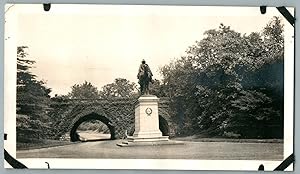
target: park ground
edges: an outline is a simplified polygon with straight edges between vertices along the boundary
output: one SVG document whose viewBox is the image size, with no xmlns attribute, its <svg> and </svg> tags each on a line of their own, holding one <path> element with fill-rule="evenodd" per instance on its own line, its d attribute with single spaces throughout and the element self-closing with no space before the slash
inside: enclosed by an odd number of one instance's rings
<svg viewBox="0 0 300 174">
<path fill-rule="evenodd" d="M 172 141 L 180 141 L 184 144 L 174 145 L 138 146 L 128 147 L 120 147 L 115 144 L 121 143 L 124 140 L 113 140 L 95 141 L 75 143 L 70 143 L 54 144 L 53 147 L 47 146 L 49 147 L 41 146 L 39 147 L 20 150 L 17 151 L 17 158 L 83 158 L 128 159 L 194 159 L 217 160 L 283 160 L 283 144 L 282 140 L 278 140 L 242 139 L 230 139 L 208 138 L 183 137 L 172 139 Z"/>
</svg>

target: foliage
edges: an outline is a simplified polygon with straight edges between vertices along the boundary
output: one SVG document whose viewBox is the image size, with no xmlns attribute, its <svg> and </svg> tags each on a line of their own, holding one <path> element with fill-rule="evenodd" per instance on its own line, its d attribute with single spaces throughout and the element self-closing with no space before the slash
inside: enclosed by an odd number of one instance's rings
<svg viewBox="0 0 300 174">
<path fill-rule="evenodd" d="M 61 95 L 55 94 L 55 96 L 51 98 L 52 101 L 57 102 L 64 102 L 69 100 L 70 99 L 68 95 Z"/>
<path fill-rule="evenodd" d="M 103 123 L 101 121 L 97 120 L 91 120 L 89 121 L 83 122 L 78 128 L 79 131 L 85 131 L 89 130 L 92 131 L 96 131 L 100 133 L 109 134 L 110 132 L 109 128 Z"/>
<path fill-rule="evenodd" d="M 100 97 L 103 98 L 110 98 L 121 97 L 126 98 L 133 97 L 137 96 L 137 87 L 135 83 L 129 81 L 129 80 L 121 78 L 116 78 L 113 83 L 108 84 L 102 87 L 101 91 L 100 92 Z"/>
<path fill-rule="evenodd" d="M 220 23 L 220 28 L 206 31 L 202 40 L 198 41 L 187 49 L 186 55 L 161 68 L 161 73 L 163 76 L 162 84 L 165 89 L 165 96 L 170 97 L 172 101 L 172 105 L 175 114 L 173 119 L 177 122 L 178 128 L 178 134 L 204 134 L 218 136 L 222 136 L 230 134 L 238 135 L 245 138 L 254 137 L 282 137 L 283 127 L 283 47 L 283 27 L 278 17 L 274 17 L 266 26 L 261 33 L 255 32 L 248 35 L 239 33 Z M 280 130 L 271 132 L 274 128 Z"/>
<path fill-rule="evenodd" d="M 17 137 L 19 138 L 22 136 L 37 138 L 41 137 L 46 136 L 50 133 L 49 126 L 49 118 L 46 113 L 50 110 L 49 105 L 50 98 L 49 94 L 51 91 L 51 89 L 46 87 L 44 81 L 37 80 L 37 76 L 33 74 L 30 70 L 35 62 L 27 58 L 28 55 L 25 50 L 28 47 L 24 46 L 19 46 L 21 47 L 17 47 Z"/>
<path fill-rule="evenodd" d="M 158 97 L 163 97 L 167 94 L 165 94 L 166 92 L 164 87 L 161 81 L 156 79 L 154 79 L 152 84 L 151 82 L 149 85 L 149 93 L 152 95 L 154 95 Z"/>
<path fill-rule="evenodd" d="M 68 95 L 70 99 L 95 99 L 99 98 L 99 93 L 98 89 L 94 85 L 89 82 L 86 81 L 82 84 L 75 84 L 71 87 L 71 91 Z"/>
<path fill-rule="evenodd" d="M 136 86 L 136 84 L 131 82 L 126 79 L 120 78 L 116 78 L 113 83 L 107 84 L 101 88 L 100 92 L 94 85 L 89 82 L 85 81 L 83 84 L 76 84 L 71 87 L 71 91 L 67 96 L 71 99 L 91 99 L 110 98 L 121 97 L 125 98 L 132 97 L 137 95 Z M 57 100 L 61 100 L 65 98 L 64 96 L 57 96 L 56 98 Z"/>
</svg>

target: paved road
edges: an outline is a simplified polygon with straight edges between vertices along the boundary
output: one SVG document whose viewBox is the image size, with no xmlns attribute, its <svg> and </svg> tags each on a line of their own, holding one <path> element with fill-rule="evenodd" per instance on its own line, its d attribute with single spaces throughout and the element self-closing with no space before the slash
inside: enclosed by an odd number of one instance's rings
<svg viewBox="0 0 300 174">
<path fill-rule="evenodd" d="M 115 145 L 123 140 L 106 140 L 108 141 L 87 142 L 55 147 L 39 149 L 17 151 L 17 158 L 109 158 L 114 159 L 118 158 L 125 159 L 203 159 L 210 160 L 208 159 L 221 160 L 282 160 L 283 156 L 283 143 L 246 143 L 224 142 L 197 142 L 185 141 L 183 145 L 173 145 L 151 146 L 120 147 Z"/>
<path fill-rule="evenodd" d="M 110 136 L 110 134 L 106 134 L 100 133 L 96 131 L 91 131 L 87 130 L 89 131 L 77 131 L 78 135 L 79 134 L 81 141 L 89 140 L 106 139 L 110 139 L 111 134 Z"/>
</svg>

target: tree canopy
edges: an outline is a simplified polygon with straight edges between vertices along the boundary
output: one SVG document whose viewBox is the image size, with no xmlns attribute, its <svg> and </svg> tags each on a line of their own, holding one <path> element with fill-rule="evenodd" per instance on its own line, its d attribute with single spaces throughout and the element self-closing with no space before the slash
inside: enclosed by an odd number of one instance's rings
<svg viewBox="0 0 300 174">
<path fill-rule="evenodd" d="M 71 88 L 71 92 L 68 93 L 68 97 L 71 99 L 98 99 L 99 97 L 99 92 L 97 88 L 90 82 L 85 81 L 84 83 L 80 84 L 74 84 Z"/>
<path fill-rule="evenodd" d="M 100 90 L 90 82 L 85 81 L 83 84 L 74 84 L 71 88 L 71 92 L 66 96 L 72 99 L 94 99 L 119 98 L 123 98 L 136 97 L 137 95 L 137 88 L 135 83 L 129 81 L 129 80 L 122 78 L 116 78 L 113 83 L 110 83 L 103 86 Z"/>
<path fill-rule="evenodd" d="M 129 81 L 129 80 L 122 78 L 116 78 L 113 83 L 107 84 L 104 86 L 102 88 L 100 92 L 100 97 L 103 98 L 108 98 L 123 97 L 121 98 L 135 97 L 137 94 L 137 87 L 135 83 Z"/>
<path fill-rule="evenodd" d="M 171 98 L 174 111 L 174 119 L 178 122 L 178 134 L 206 134 L 218 136 L 235 135 L 242 137 L 282 137 L 283 127 L 283 50 L 283 25 L 278 17 L 274 17 L 266 26 L 262 32 L 254 32 L 248 35 L 237 32 L 221 23 L 218 29 L 213 29 L 209 30 L 204 33 L 204 38 L 188 48 L 186 52 L 186 56 L 179 58 L 161 68 L 161 73 L 163 77 L 162 83 L 166 91 L 165 95 Z"/>
</svg>

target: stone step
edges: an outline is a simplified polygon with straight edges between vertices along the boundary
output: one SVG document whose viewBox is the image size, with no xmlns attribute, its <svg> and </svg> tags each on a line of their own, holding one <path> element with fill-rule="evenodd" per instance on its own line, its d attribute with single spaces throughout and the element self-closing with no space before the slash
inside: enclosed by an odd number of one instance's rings
<svg viewBox="0 0 300 174">
<path fill-rule="evenodd" d="M 125 147 L 129 145 L 128 144 L 121 142 L 123 143 L 117 143 L 116 145 L 121 147 Z"/>
<path fill-rule="evenodd" d="M 170 145 L 184 145 L 184 142 L 182 141 L 176 141 L 171 140 L 167 141 L 137 141 L 131 142 L 129 141 L 125 142 L 119 143 L 116 145 L 122 147 L 126 147 L 143 146 L 153 146 Z"/>
<path fill-rule="evenodd" d="M 128 136 L 127 139 L 129 142 L 149 142 L 164 141 L 169 141 L 169 136 L 165 136 L 149 137 L 138 137 Z"/>
</svg>

